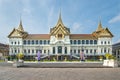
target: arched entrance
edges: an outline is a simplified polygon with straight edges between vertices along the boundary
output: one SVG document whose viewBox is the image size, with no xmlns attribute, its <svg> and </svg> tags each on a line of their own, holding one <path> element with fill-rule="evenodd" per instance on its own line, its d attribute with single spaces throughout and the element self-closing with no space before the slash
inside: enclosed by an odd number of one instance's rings
<svg viewBox="0 0 120 80">
<path fill-rule="evenodd" d="M 58 46 L 58 54 L 62 54 L 62 46 Z"/>
</svg>

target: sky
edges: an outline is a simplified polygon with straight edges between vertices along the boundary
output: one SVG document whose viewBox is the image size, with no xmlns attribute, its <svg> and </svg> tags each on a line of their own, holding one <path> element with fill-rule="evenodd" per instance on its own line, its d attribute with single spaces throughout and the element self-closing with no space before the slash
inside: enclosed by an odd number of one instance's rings
<svg viewBox="0 0 120 80">
<path fill-rule="evenodd" d="M 14 28 L 18 28 L 19 23 L 21 18 L 23 24 L 24 30 L 28 32 L 30 34 L 49 34 L 50 30 L 50 28 L 54 27 L 57 23 L 60 11 L 61 9 L 61 14 L 63 22 L 66 27 L 70 28 L 72 34 L 90 34 L 97 29 L 98 24 L 100 20 L 101 20 L 103 28 L 109 27 L 108 28 L 112 33 L 114 35 L 113 40 L 113 44 L 119 42 L 120 42 L 120 0 L 0 0 L 0 43 L 8 43 L 9 41 L 8 37 L 7 37 L 13 29 Z"/>
</svg>

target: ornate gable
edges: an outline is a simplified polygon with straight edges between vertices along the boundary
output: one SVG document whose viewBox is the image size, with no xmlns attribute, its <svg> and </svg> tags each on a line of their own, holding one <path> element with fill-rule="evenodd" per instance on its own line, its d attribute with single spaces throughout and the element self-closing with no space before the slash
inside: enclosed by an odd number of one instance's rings
<svg viewBox="0 0 120 80">
<path fill-rule="evenodd" d="M 98 27 L 96 31 L 92 33 L 95 37 L 113 37 L 113 35 L 108 28 L 102 28 L 101 20 L 98 25 Z"/>
<path fill-rule="evenodd" d="M 110 32 L 108 28 L 104 28 L 106 29 L 103 29 L 99 35 L 99 37 L 113 37 L 112 33 Z"/>
<path fill-rule="evenodd" d="M 15 37 L 19 38 L 23 38 L 27 36 L 28 35 L 27 32 L 24 31 L 21 20 L 20 23 L 18 27 L 18 29 L 16 29 L 14 28 L 10 34 L 7 36 L 10 38 L 17 38 Z"/>
<path fill-rule="evenodd" d="M 52 35 L 56 36 L 57 38 L 62 37 L 60 38 L 64 38 L 65 35 L 69 35 L 70 33 L 70 32 L 69 28 L 65 27 L 63 23 L 61 18 L 61 14 L 60 13 L 58 21 L 55 27 L 53 28 L 51 28 L 50 33 Z"/>
</svg>

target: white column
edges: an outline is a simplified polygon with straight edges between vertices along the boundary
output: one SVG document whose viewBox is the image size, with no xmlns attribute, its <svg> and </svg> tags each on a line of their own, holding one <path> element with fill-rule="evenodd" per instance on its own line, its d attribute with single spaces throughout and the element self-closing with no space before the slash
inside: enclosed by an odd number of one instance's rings
<svg viewBox="0 0 120 80">
<path fill-rule="evenodd" d="M 62 54 L 65 54 L 65 48 L 66 47 L 62 46 Z"/>
<path fill-rule="evenodd" d="M 118 59 L 117 54 L 118 56 L 118 50 L 116 50 L 116 59 Z"/>
<path fill-rule="evenodd" d="M 55 54 L 58 54 L 57 48 L 59 47 L 55 46 Z"/>
<path fill-rule="evenodd" d="M 53 54 L 53 47 L 52 46 L 48 49 L 50 50 L 50 54 Z"/>
<path fill-rule="evenodd" d="M 67 54 L 70 54 L 70 46 L 68 46 L 67 49 Z"/>
</svg>

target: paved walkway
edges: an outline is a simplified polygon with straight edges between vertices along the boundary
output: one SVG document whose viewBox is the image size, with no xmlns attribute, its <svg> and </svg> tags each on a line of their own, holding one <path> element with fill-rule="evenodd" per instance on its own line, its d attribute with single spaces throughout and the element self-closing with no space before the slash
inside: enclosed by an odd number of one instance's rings
<svg viewBox="0 0 120 80">
<path fill-rule="evenodd" d="M 0 66 L 0 80 L 119 80 L 120 78 L 120 68 L 18 68 L 6 67 Z"/>
</svg>

